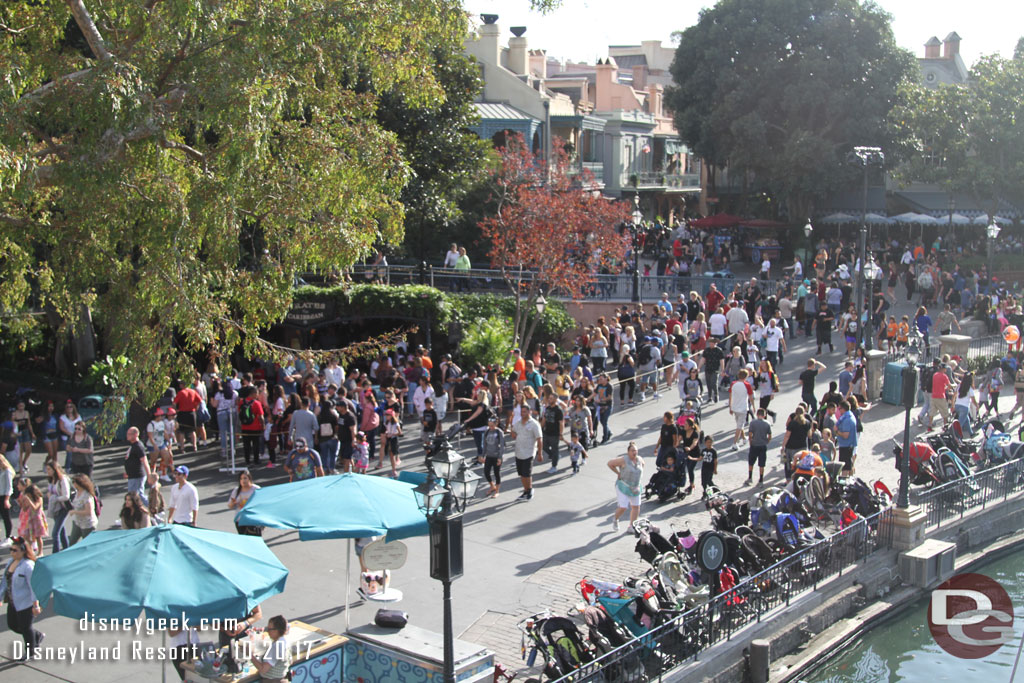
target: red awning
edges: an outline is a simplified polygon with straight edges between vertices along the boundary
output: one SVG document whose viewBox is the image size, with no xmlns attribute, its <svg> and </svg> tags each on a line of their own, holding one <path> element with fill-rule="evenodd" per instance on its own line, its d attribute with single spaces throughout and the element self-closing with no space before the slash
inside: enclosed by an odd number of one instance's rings
<svg viewBox="0 0 1024 683">
<path fill-rule="evenodd" d="M 707 217 L 694 220 L 689 223 L 693 227 L 702 228 L 731 227 L 737 225 L 744 220 L 740 217 L 728 214 L 715 214 Z"/>
</svg>

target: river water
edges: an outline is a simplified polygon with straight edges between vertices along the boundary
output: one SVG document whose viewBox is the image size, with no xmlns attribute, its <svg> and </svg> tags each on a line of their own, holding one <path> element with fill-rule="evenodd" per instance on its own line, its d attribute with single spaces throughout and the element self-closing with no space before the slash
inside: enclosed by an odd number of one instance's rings
<svg viewBox="0 0 1024 683">
<path fill-rule="evenodd" d="M 923 599 L 846 647 L 844 652 L 830 660 L 826 665 L 802 678 L 807 683 L 875 683 L 955 681 L 959 683 L 1001 683 L 1009 681 L 1024 630 L 1024 550 L 1019 550 L 998 560 L 973 568 L 972 572 L 987 575 L 1003 585 L 1014 604 L 1014 629 L 1017 639 L 1004 645 L 989 658 L 978 660 L 964 660 L 949 655 L 936 644 L 929 630 L 926 618 L 929 600 Z M 1024 683 L 1024 656 L 1015 676 L 1017 681 Z"/>
</svg>

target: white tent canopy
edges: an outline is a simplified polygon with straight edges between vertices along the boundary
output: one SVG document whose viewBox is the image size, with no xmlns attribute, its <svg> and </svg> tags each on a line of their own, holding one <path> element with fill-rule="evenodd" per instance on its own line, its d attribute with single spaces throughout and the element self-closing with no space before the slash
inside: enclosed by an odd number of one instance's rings
<svg viewBox="0 0 1024 683">
<path fill-rule="evenodd" d="M 849 214 L 839 212 L 831 214 L 817 220 L 817 222 L 825 224 L 833 224 L 835 225 L 849 223 L 854 223 L 858 221 L 858 218 Z"/>
<path fill-rule="evenodd" d="M 988 216 L 982 213 L 971 221 L 973 225 L 981 225 L 983 226 L 988 225 L 989 221 Z M 993 219 L 995 223 L 999 224 L 1000 226 L 1009 225 L 1014 222 L 1010 219 L 996 215 Z"/>
</svg>

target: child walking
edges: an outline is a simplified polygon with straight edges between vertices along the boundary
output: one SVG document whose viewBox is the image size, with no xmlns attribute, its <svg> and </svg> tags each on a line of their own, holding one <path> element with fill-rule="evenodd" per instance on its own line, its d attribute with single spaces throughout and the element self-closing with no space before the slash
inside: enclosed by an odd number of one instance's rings
<svg viewBox="0 0 1024 683">
<path fill-rule="evenodd" d="M 703 493 L 702 498 L 706 498 L 708 488 L 714 485 L 713 480 L 713 476 L 717 475 L 717 463 L 718 455 L 713 446 L 713 438 L 707 435 L 704 440 L 704 446 L 701 451 L 701 458 L 702 462 L 701 473 L 701 481 L 703 489 Z"/>
<path fill-rule="evenodd" d="M 580 434 L 577 432 L 571 434 L 571 442 L 569 446 L 570 459 L 573 475 L 579 472 L 581 456 L 585 462 L 588 455 L 580 440 Z"/>
<path fill-rule="evenodd" d="M 369 466 L 369 445 L 364 431 L 358 431 L 355 444 L 353 448 L 353 468 L 356 473 L 366 474 Z"/>
<path fill-rule="evenodd" d="M 397 469 L 401 462 L 398 456 L 398 439 L 403 433 L 401 424 L 394 409 L 389 409 L 385 411 L 385 423 L 384 427 L 385 433 L 384 450 L 389 459 L 391 467 L 391 476 L 395 479 L 398 475 Z"/>
</svg>

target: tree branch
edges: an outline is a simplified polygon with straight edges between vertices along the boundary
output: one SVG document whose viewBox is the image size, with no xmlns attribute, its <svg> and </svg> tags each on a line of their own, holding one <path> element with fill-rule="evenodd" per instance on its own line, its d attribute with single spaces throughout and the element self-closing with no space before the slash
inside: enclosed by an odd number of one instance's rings
<svg viewBox="0 0 1024 683">
<path fill-rule="evenodd" d="M 102 61 L 110 61 L 112 56 L 106 47 L 102 37 L 84 4 L 84 0 L 65 0 L 79 28 L 82 32 L 93 54 Z"/>
<path fill-rule="evenodd" d="M 51 92 L 57 87 L 66 83 L 75 82 L 92 73 L 92 67 L 71 73 L 63 75 L 21 96 L 19 100 L 19 104 L 30 102 L 42 98 Z"/>
</svg>

